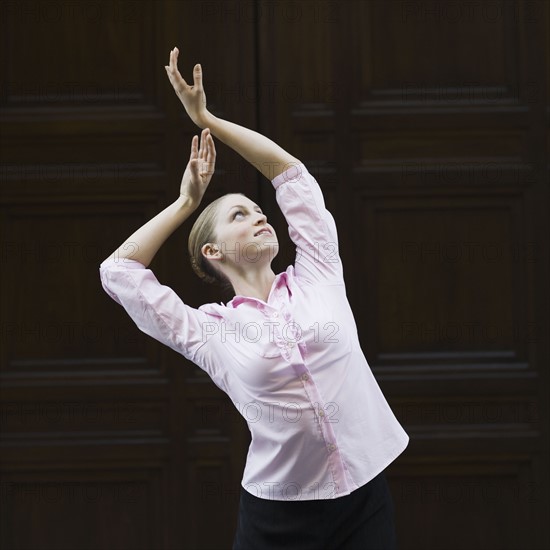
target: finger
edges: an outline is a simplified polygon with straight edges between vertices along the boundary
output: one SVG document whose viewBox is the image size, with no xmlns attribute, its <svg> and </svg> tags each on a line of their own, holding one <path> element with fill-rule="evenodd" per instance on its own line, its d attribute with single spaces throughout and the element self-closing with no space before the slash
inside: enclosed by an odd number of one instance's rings
<svg viewBox="0 0 550 550">
<path fill-rule="evenodd" d="M 202 133 L 203 137 L 201 149 L 201 173 L 205 175 L 211 174 L 214 171 L 212 161 L 212 157 L 210 144 L 212 139 L 209 128 L 205 128 Z"/>
<path fill-rule="evenodd" d="M 194 85 L 198 87 L 200 90 L 202 87 L 202 69 L 200 64 L 196 64 L 194 68 L 193 76 L 194 80 Z"/>
<path fill-rule="evenodd" d="M 170 70 L 172 74 L 177 79 L 175 80 L 180 80 L 186 85 L 188 84 L 187 83 L 180 73 L 177 64 L 177 60 L 174 52 L 172 51 L 171 55 L 170 64 Z"/>
<path fill-rule="evenodd" d="M 191 146 L 191 150 L 190 159 L 196 159 L 198 155 L 197 152 L 197 148 L 198 138 L 197 136 L 193 136 Z"/>
<path fill-rule="evenodd" d="M 176 49 L 173 50 L 171 50 L 170 55 L 169 65 L 166 70 L 167 70 L 170 79 L 172 83 L 176 82 L 177 83 L 181 82 L 187 86 L 189 85 L 187 83 L 180 73 L 177 66 L 177 58 Z"/>
<path fill-rule="evenodd" d="M 208 143 L 207 138 L 208 140 L 209 131 L 208 129 L 204 129 L 201 134 L 201 142 L 199 154 L 199 157 L 204 160 L 206 159 L 208 148 Z"/>
<path fill-rule="evenodd" d="M 206 148 L 205 161 L 207 164 L 211 162 L 212 157 L 211 150 L 211 139 L 210 135 L 208 135 L 206 141 Z"/>
<path fill-rule="evenodd" d="M 212 164 L 215 160 L 216 156 L 216 151 L 214 141 L 211 134 L 209 134 L 208 139 L 208 152 L 207 161 Z"/>
<path fill-rule="evenodd" d="M 201 136 L 199 144 L 198 154 L 198 158 L 201 159 L 202 159 L 203 155 L 204 143 L 203 135 L 201 132 Z"/>
<path fill-rule="evenodd" d="M 210 161 L 211 157 L 210 139 L 210 135 L 208 135 L 205 140 L 205 148 L 204 161 L 207 166 Z"/>
</svg>

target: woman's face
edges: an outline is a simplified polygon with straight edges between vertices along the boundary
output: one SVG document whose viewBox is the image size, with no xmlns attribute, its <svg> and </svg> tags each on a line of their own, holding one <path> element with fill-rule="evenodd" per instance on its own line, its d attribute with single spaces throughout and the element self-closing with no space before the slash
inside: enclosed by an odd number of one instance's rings
<svg viewBox="0 0 550 550">
<path fill-rule="evenodd" d="M 245 196 L 238 194 L 231 194 L 224 198 L 218 209 L 215 233 L 218 239 L 216 243 L 225 263 L 243 265 L 257 264 L 257 267 L 269 266 L 278 252 L 279 245 L 276 234 L 272 226 L 267 223 L 267 219 L 259 206 Z"/>
</svg>

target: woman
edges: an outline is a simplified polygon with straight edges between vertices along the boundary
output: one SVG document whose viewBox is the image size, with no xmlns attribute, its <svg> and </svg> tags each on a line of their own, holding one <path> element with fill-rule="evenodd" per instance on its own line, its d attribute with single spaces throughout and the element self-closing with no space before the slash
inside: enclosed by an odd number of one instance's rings
<svg viewBox="0 0 550 550">
<path fill-rule="evenodd" d="M 407 446 L 408 437 L 391 411 L 372 374 L 359 343 L 356 325 L 347 298 L 334 218 L 326 208 L 321 189 L 302 162 L 261 134 L 218 118 L 208 112 L 200 64 L 194 67 L 194 86 L 189 86 L 178 72 L 176 47 L 170 54 L 167 75 L 191 120 L 203 130 L 200 142 L 193 136 L 190 159 L 181 182 L 180 195 L 173 203 L 130 236 L 99 268 L 103 287 L 126 310 L 141 330 L 200 366 L 229 397 L 246 420 L 252 436 L 242 481 L 238 524 L 233 549 L 389 549 L 395 547 L 392 502 L 383 471 Z M 258 206 L 243 194 L 229 193 L 209 204 L 194 223 L 189 239 L 189 253 L 193 269 L 202 279 L 232 288 L 235 295 L 227 305 L 212 303 L 193 308 L 185 304 L 171 289 L 160 284 L 147 267 L 164 241 L 197 209 L 213 174 L 216 153 L 212 134 L 233 149 L 269 178 L 297 249 L 295 263 L 276 276 L 270 265 L 278 250 L 277 235 Z"/>
</svg>

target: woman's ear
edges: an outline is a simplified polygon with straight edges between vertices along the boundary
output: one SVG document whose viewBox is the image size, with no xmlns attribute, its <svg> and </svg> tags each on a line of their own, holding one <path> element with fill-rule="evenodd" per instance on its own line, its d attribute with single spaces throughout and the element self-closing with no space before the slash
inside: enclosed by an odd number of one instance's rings
<svg viewBox="0 0 550 550">
<path fill-rule="evenodd" d="M 215 243 L 208 243 L 202 246 L 201 250 L 202 254 L 208 257 L 212 257 L 220 255 L 219 248 Z"/>
</svg>

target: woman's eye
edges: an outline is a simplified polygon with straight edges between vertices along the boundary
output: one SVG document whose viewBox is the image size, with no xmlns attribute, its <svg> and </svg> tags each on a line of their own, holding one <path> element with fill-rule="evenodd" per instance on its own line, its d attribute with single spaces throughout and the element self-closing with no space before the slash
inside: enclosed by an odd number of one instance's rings
<svg viewBox="0 0 550 550">
<path fill-rule="evenodd" d="M 239 210 L 234 213 L 233 217 L 234 219 L 237 215 L 238 214 L 243 214 L 243 211 Z M 260 211 L 256 211 L 261 214 L 263 213 Z"/>
</svg>

